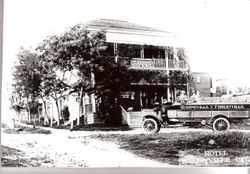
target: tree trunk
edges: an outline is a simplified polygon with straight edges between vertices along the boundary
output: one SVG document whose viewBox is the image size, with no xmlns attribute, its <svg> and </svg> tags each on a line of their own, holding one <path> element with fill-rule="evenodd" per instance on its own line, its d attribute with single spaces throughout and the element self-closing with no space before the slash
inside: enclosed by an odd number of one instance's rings
<svg viewBox="0 0 250 174">
<path fill-rule="evenodd" d="M 47 125 L 48 117 L 47 109 L 46 102 L 43 98 L 42 96 L 42 98 L 44 109 L 44 125 Z"/>
<path fill-rule="evenodd" d="M 50 127 L 53 127 L 53 116 L 51 114 L 50 121 Z"/>
<path fill-rule="evenodd" d="M 23 120 L 23 114 L 24 113 L 20 112 L 20 122 L 24 121 Z"/>
<path fill-rule="evenodd" d="M 80 124 L 80 120 L 82 113 L 82 106 L 83 100 L 83 96 L 84 92 L 82 87 L 81 90 L 80 95 L 79 108 L 79 112 L 77 122 L 78 127 Z"/>
<path fill-rule="evenodd" d="M 61 112 L 59 107 L 58 100 L 55 100 L 56 105 L 58 114 L 58 119 L 57 126 L 60 126 Z"/>
<path fill-rule="evenodd" d="M 51 104 L 52 109 L 51 107 L 52 111 L 52 113 L 50 115 L 50 127 L 53 127 L 53 104 Z"/>
<path fill-rule="evenodd" d="M 33 117 L 33 127 L 35 130 L 36 126 L 36 114 L 34 114 Z"/>
<path fill-rule="evenodd" d="M 70 130 L 73 130 L 73 126 L 74 128 L 73 124 L 73 120 L 70 120 Z"/>
<path fill-rule="evenodd" d="M 27 103 L 28 115 L 28 123 L 31 123 L 31 115 L 29 105 Z"/>
<path fill-rule="evenodd" d="M 39 110 L 39 106 L 37 110 L 38 116 L 38 122 L 40 125 L 41 119 L 41 115 Z"/>
<path fill-rule="evenodd" d="M 14 118 L 12 119 L 13 123 L 13 127 L 15 130 L 16 126 L 16 119 Z"/>
</svg>

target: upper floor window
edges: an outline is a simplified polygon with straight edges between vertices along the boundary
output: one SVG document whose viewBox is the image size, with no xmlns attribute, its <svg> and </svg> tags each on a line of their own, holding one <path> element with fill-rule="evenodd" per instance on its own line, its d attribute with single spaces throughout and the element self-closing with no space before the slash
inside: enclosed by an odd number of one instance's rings
<svg viewBox="0 0 250 174">
<path fill-rule="evenodd" d="M 165 57 L 165 50 L 163 48 L 155 46 L 148 45 L 144 45 L 144 58 L 151 58 L 160 59 L 164 59 Z"/>
<path fill-rule="evenodd" d="M 121 57 L 128 58 L 140 58 L 141 54 L 141 45 L 131 44 L 117 44 L 118 55 Z"/>
</svg>

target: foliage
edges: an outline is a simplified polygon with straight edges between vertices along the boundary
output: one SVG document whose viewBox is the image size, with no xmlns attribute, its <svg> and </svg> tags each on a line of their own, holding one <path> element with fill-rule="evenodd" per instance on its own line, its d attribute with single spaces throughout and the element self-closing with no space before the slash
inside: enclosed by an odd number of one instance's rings
<svg viewBox="0 0 250 174">
<path fill-rule="evenodd" d="M 38 110 L 38 108 L 42 105 L 37 101 L 33 101 L 35 100 L 28 102 L 30 113 L 33 115 L 37 114 Z"/>
<path fill-rule="evenodd" d="M 100 64 L 103 66 L 103 70 L 94 71 L 96 83 L 95 88 L 95 90 L 97 97 L 101 99 L 100 109 L 103 115 L 107 125 L 120 125 L 121 121 L 120 104 L 120 93 L 127 88 L 130 83 L 129 82 L 129 76 L 128 76 L 126 67 L 122 66 L 121 66 L 114 61 L 111 57 L 107 57 L 100 60 Z"/>
<path fill-rule="evenodd" d="M 164 84 L 168 83 L 168 78 L 169 78 L 166 71 L 146 70 L 129 70 L 128 72 L 130 79 L 131 82 L 134 83 L 140 83 L 157 84 Z"/>
<path fill-rule="evenodd" d="M 43 67 L 45 70 L 43 81 L 43 91 L 45 95 L 50 95 L 56 100 L 63 96 L 61 94 L 68 89 L 72 92 L 77 92 L 81 100 L 85 93 L 91 94 L 92 93 L 96 93 L 99 98 L 102 98 L 103 102 L 109 102 L 110 104 L 109 108 L 117 103 L 120 92 L 123 88 L 126 78 L 124 78 L 126 73 L 124 67 L 119 65 L 114 61 L 114 57 L 110 57 L 108 52 L 106 50 L 108 46 L 106 42 L 105 31 L 92 32 L 80 26 L 75 26 L 75 27 L 59 36 L 51 36 L 40 45 L 37 50 L 41 53 L 40 57 L 43 63 Z M 70 83 L 70 79 L 66 79 L 64 75 L 68 72 L 71 73 L 77 78 L 77 82 L 73 83 Z M 60 80 L 58 77 L 58 72 L 60 72 L 62 77 Z M 116 117 L 120 117 L 120 115 L 115 114 Z M 82 106 L 82 99 L 79 105 Z M 113 113 L 108 115 L 114 115 Z M 50 94 L 54 93 L 54 95 Z"/>
<path fill-rule="evenodd" d="M 39 96 L 41 80 L 39 72 L 40 67 L 39 66 L 38 62 L 37 55 L 29 50 L 21 49 L 18 55 L 18 63 L 15 67 L 13 75 L 14 77 L 14 82 L 13 86 L 15 90 L 15 92 L 19 93 L 22 97 L 31 98 L 35 98 Z"/>
<path fill-rule="evenodd" d="M 61 61 L 61 56 L 62 58 L 61 52 L 63 52 L 62 43 L 62 38 L 63 37 L 54 35 L 55 36 L 51 36 L 46 39 L 38 46 L 36 50 L 40 53 L 39 57 L 41 61 L 41 64 L 43 73 L 43 77 L 42 90 L 43 96 L 51 96 L 54 100 L 57 108 L 58 116 L 60 121 L 62 112 L 59 106 L 59 100 L 63 97 L 64 97 L 66 91 L 70 89 L 71 89 L 69 79 L 67 79 L 67 73 L 69 73 L 73 68 L 70 63 L 70 62 L 65 61 Z M 58 125 L 60 125 L 60 122 L 58 122 Z M 67 54 L 64 51 L 65 55 Z"/>
<path fill-rule="evenodd" d="M 99 62 L 102 67 L 102 69 L 97 70 L 93 71 L 95 75 L 96 86 L 95 89 L 97 95 L 101 97 L 103 95 L 110 95 L 117 96 L 120 92 L 120 91 L 124 90 L 129 83 L 128 79 L 129 77 L 127 73 L 127 68 L 118 64 L 114 61 L 113 57 L 103 57 L 103 59 L 99 61 Z"/>
<path fill-rule="evenodd" d="M 20 113 L 22 109 L 26 109 L 25 108 L 18 104 L 13 104 L 12 107 L 14 110 L 15 111 L 18 113 Z"/>
<path fill-rule="evenodd" d="M 170 73 L 170 77 L 169 81 L 170 79 L 170 84 L 171 86 L 175 86 L 182 85 L 187 83 L 189 77 L 187 76 L 189 75 L 180 71 L 173 71 Z"/>
<path fill-rule="evenodd" d="M 24 100 L 26 101 L 26 105 L 28 105 L 28 108 L 32 108 L 35 101 L 39 98 L 41 90 L 41 88 L 40 88 L 42 80 L 40 71 L 41 69 L 38 58 L 37 54 L 28 50 L 26 50 L 22 48 L 19 53 L 18 56 L 18 63 L 15 65 L 13 75 L 14 79 L 13 88 L 14 88 L 13 92 L 13 96 L 18 96 Z M 34 110 L 35 111 L 31 113 L 36 115 L 37 111 L 38 110 Z"/>
<path fill-rule="evenodd" d="M 59 37 L 57 36 L 52 36 L 42 42 L 37 48 L 36 50 L 40 53 L 39 58 L 41 62 L 43 76 L 42 77 L 43 82 L 42 85 L 42 91 L 44 96 L 50 95 L 53 98 L 57 101 L 62 97 L 63 92 L 64 92 L 70 87 L 67 83 L 67 81 L 65 75 L 69 70 L 63 62 L 58 61 L 58 47 Z"/>
<path fill-rule="evenodd" d="M 98 32 L 90 33 L 87 29 L 76 26 L 70 30 L 65 32 L 63 35 L 59 36 L 57 40 L 52 43 L 52 47 L 56 56 L 54 61 L 57 65 L 59 69 L 77 70 L 78 83 L 73 86 L 77 91 L 89 91 L 92 86 L 91 73 L 94 69 L 103 68 L 99 66 L 98 61 L 102 56 L 103 52 L 106 48 L 105 41 L 105 35 L 102 31 Z"/>
</svg>

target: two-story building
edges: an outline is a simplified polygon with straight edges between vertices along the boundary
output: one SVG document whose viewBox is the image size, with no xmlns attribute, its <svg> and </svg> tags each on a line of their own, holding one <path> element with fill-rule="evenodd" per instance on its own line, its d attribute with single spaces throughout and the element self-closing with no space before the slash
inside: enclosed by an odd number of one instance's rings
<svg viewBox="0 0 250 174">
<path fill-rule="evenodd" d="M 175 100 L 178 87 L 178 85 L 173 87 L 167 78 L 168 75 L 176 71 L 187 73 L 189 70 L 189 66 L 187 57 L 185 53 L 185 49 L 179 46 L 177 40 L 178 38 L 176 34 L 170 32 L 164 31 L 149 27 L 143 26 L 125 21 L 105 19 L 95 20 L 79 25 L 86 28 L 91 31 L 104 30 L 106 31 L 106 40 L 109 46 L 108 50 L 114 54 L 110 55 L 119 63 L 127 66 L 133 76 L 138 76 L 138 80 L 130 84 L 130 88 L 122 93 L 122 108 L 126 116 L 129 109 L 129 119 L 126 119 L 128 124 L 132 126 L 136 126 L 140 124 L 141 120 L 141 116 L 140 112 L 146 111 L 152 111 L 154 102 L 157 101 L 161 103 L 165 100 Z M 95 101 L 91 100 L 93 110 L 95 113 Z M 91 119 L 91 121 L 87 121 L 90 125 L 96 119 Z M 188 85 L 186 83 L 184 88 L 187 92 Z M 155 79 L 160 77 L 160 80 Z M 183 83 L 181 88 L 183 89 Z"/>
</svg>

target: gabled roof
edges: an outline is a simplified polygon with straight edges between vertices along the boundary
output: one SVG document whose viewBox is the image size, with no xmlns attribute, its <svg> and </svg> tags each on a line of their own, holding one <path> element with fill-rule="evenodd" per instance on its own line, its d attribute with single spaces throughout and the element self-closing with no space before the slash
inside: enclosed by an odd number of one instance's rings
<svg viewBox="0 0 250 174">
<path fill-rule="evenodd" d="M 79 25 L 89 27 L 95 27 L 109 29 L 124 29 L 135 30 L 146 31 L 163 32 L 167 32 L 165 31 L 154 28 L 149 27 L 136 24 L 126 21 L 121 20 L 107 19 L 102 19 L 98 20 L 93 20 Z"/>
<path fill-rule="evenodd" d="M 166 46 L 181 46 L 182 48 L 182 44 L 178 41 L 176 33 L 169 32 L 158 29 L 153 28 L 136 24 L 129 22 L 120 20 L 108 19 L 102 19 L 98 20 L 94 20 L 80 24 L 76 25 L 82 28 L 87 28 L 94 31 L 98 30 L 103 29 L 106 31 L 106 38 L 107 42 L 117 43 L 136 44 L 145 45 Z"/>
</svg>

